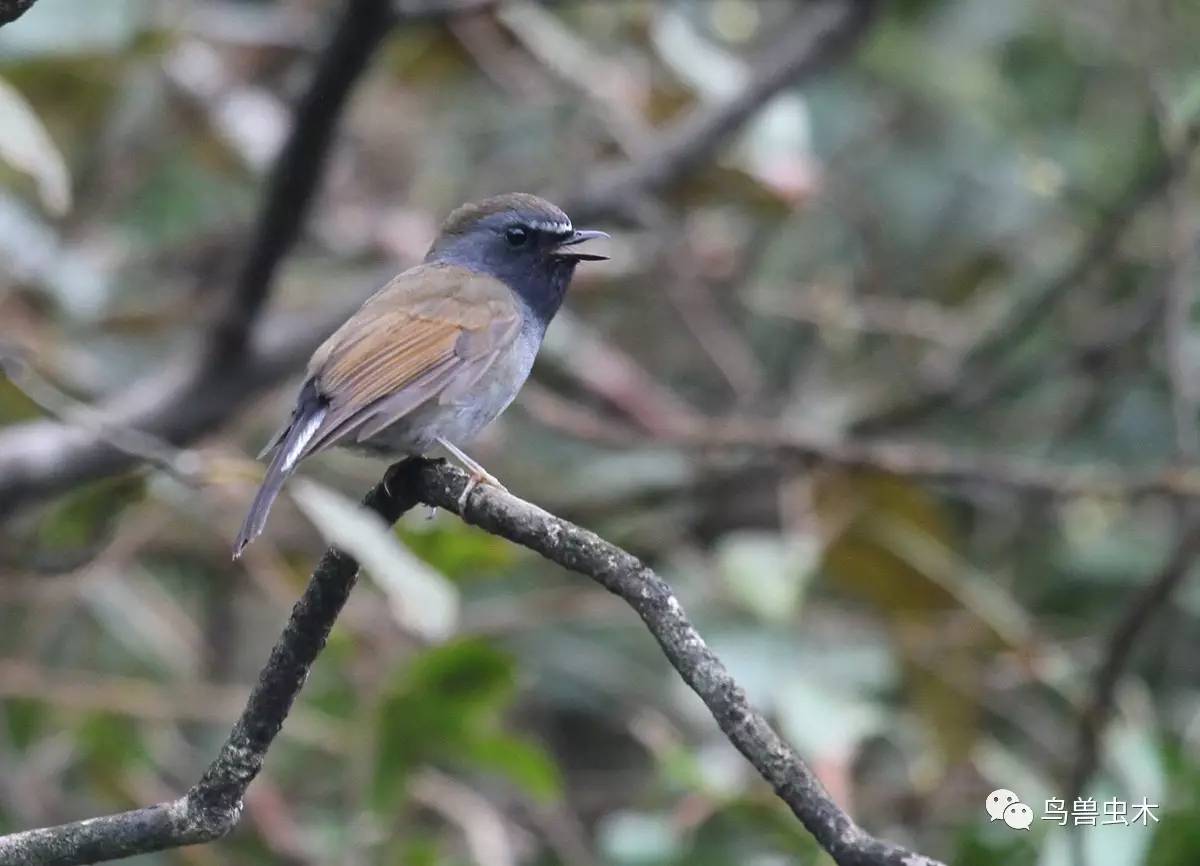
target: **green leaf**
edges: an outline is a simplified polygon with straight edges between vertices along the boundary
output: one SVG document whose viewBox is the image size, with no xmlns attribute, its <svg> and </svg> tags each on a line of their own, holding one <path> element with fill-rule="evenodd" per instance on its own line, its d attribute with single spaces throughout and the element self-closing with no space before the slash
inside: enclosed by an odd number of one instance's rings
<svg viewBox="0 0 1200 866">
<path fill-rule="evenodd" d="M 399 675 L 379 705 L 373 798 L 377 807 L 385 811 L 393 807 L 410 772 L 421 762 L 462 756 L 484 734 L 491 734 L 515 692 L 516 678 L 513 659 L 481 640 L 469 639 L 438 646 L 416 657 Z"/>
<path fill-rule="evenodd" d="M 430 520 L 419 518 L 398 523 L 395 530 L 405 545 L 420 558 L 455 581 L 476 577 L 481 573 L 496 572 L 512 564 L 519 549 L 505 540 L 474 527 L 468 526 L 457 520 Z"/>
<path fill-rule="evenodd" d="M 63 500 L 51 507 L 37 525 L 35 543 L 40 548 L 61 553 L 74 548 L 85 548 L 98 542 L 114 526 L 126 507 L 141 498 L 145 482 L 137 476 L 127 475 L 102 480 L 78 488 Z"/>
<path fill-rule="evenodd" d="M 478 737 L 468 744 L 467 753 L 470 761 L 482 767 L 497 772 L 522 789 L 533 798 L 543 803 L 551 803 L 561 797 L 563 784 L 560 771 L 553 759 L 539 744 L 503 733 Z"/>
</svg>

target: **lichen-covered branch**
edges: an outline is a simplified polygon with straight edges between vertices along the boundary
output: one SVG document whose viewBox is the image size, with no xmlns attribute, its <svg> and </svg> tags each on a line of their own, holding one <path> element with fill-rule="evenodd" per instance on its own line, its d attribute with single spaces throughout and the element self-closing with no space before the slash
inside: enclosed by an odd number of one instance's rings
<svg viewBox="0 0 1200 866">
<path fill-rule="evenodd" d="M 939 862 L 870 836 L 836 805 L 809 768 L 748 702 L 745 693 L 693 626 L 667 583 L 639 559 L 588 531 L 495 488 L 483 487 L 474 491 L 462 516 L 468 522 L 522 545 L 571 570 L 587 576 L 627 602 L 642 619 L 677 672 L 705 703 L 723 732 L 840 866 L 940 866 Z M 179 799 L 138 810 L 0 837 L 0 866 L 34 863 L 55 866 L 90 863 L 220 838 L 238 822 L 246 789 L 260 771 L 266 752 L 277 735 L 354 584 L 358 565 L 348 556 L 330 548 L 318 564 L 221 752 L 197 784 Z M 440 461 L 415 458 L 394 465 L 363 502 L 390 523 L 421 501 L 459 514 L 458 500 L 469 477 Z"/>
<path fill-rule="evenodd" d="M 358 564 L 350 557 L 332 549 L 326 551 L 294 609 L 228 739 L 199 782 L 180 798 L 141 809 L 0 837 L 0 866 L 64 866 L 105 861 L 153 851 L 212 841 L 228 833 L 239 821 L 245 791 L 261 769 L 265 755 L 284 722 L 357 578 Z M 381 482 L 368 494 L 363 503 L 392 523 L 417 502 L 413 491 L 389 492 Z"/>
</svg>

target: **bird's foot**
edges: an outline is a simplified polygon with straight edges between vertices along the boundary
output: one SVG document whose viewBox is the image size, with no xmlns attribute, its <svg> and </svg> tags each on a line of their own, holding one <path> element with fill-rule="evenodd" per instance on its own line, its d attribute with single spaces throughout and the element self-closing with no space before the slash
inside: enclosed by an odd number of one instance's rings
<svg viewBox="0 0 1200 866">
<path fill-rule="evenodd" d="M 484 484 L 494 487 L 503 492 L 508 492 L 502 483 L 492 475 L 480 464 L 443 437 L 436 440 L 467 469 L 470 474 L 468 482 L 458 500 L 460 514 L 465 508 L 470 495 L 477 486 Z"/>
<path fill-rule="evenodd" d="M 465 509 L 470 495 L 476 487 L 482 484 L 494 487 L 503 492 L 508 493 L 507 488 L 497 479 L 478 466 L 478 471 L 472 470 L 468 482 L 458 500 L 458 505 L 460 513 Z"/>
</svg>

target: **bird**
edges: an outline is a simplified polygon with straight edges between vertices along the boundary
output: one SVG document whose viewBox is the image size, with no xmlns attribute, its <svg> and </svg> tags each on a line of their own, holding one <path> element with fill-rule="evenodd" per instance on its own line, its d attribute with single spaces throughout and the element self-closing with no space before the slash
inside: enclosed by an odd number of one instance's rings
<svg viewBox="0 0 1200 866">
<path fill-rule="evenodd" d="M 608 258 L 577 249 L 581 243 L 610 236 L 599 230 L 577 230 L 563 209 L 530 193 L 507 193 L 458 207 L 448 215 L 423 262 L 401 273 L 371 296 L 313 353 L 289 420 L 261 452 L 258 459 L 269 458 L 268 468 L 236 538 L 233 553 L 235 560 L 264 529 L 271 506 L 301 461 L 336 445 L 388 457 L 422 455 L 440 445 L 467 469 L 471 478 L 459 501 L 461 507 L 477 484 L 504 485 L 460 449 L 510 405 L 528 377 L 548 326 L 560 308 L 578 263 Z"/>
</svg>

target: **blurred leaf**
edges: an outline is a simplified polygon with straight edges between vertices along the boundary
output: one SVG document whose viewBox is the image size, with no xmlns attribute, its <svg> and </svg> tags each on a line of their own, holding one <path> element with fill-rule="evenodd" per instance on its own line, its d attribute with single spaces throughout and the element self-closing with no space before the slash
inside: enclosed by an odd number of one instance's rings
<svg viewBox="0 0 1200 866">
<path fill-rule="evenodd" d="M 407 519 L 403 519 L 396 525 L 396 531 L 405 545 L 416 555 L 455 582 L 477 577 L 482 573 L 494 573 L 512 565 L 518 555 L 518 548 L 505 540 L 458 520 L 429 520 L 420 515 Z"/>
<path fill-rule="evenodd" d="M 765 795 L 739 798 L 714 811 L 690 836 L 688 849 L 676 862 L 683 866 L 724 866 L 731 863 L 766 866 L 779 863 L 800 864 L 806 866 L 831 866 L 832 862 L 797 821 L 789 810 L 772 797 Z"/>
<path fill-rule="evenodd" d="M 71 200 L 70 180 L 63 158 L 33 110 L 21 95 L 7 82 L 0 78 L 0 159 L 33 178 L 44 206 L 53 214 L 61 216 L 70 208 Z"/>
<path fill-rule="evenodd" d="M 150 573 L 140 566 L 119 568 L 103 562 L 94 567 L 93 579 L 85 583 L 79 591 L 89 610 L 108 635 L 139 664 L 157 673 L 166 673 L 176 677 L 196 675 L 200 660 L 201 635 L 195 623 L 190 620 Z"/>
<path fill-rule="evenodd" d="M 105 479 L 77 488 L 62 500 L 50 507 L 37 525 L 36 546 L 55 551 L 59 555 L 72 549 L 91 547 L 103 539 L 120 518 L 127 507 L 140 500 L 145 486 L 144 480 L 136 475 L 125 475 Z"/>
<path fill-rule="evenodd" d="M 786 679 L 778 689 L 775 702 L 783 735 L 803 753 L 818 761 L 829 760 L 848 763 L 865 737 L 890 729 L 888 718 L 882 703 L 854 695 L 844 690 L 835 690 L 801 674 Z"/>
<path fill-rule="evenodd" d="M 628 811 L 613 812 L 605 817 L 598 829 L 598 845 L 606 860 L 625 866 L 633 866 L 669 861 L 681 852 L 681 841 L 677 830 L 666 816 Z"/>
<path fill-rule="evenodd" d="M 961 572 L 961 564 L 945 554 L 954 549 L 952 528 L 940 504 L 910 480 L 868 473 L 832 473 L 822 480 L 815 495 L 818 517 L 837 534 L 826 548 L 824 568 L 832 581 L 869 602 L 888 621 L 893 641 L 906 663 L 907 693 L 914 709 L 924 715 L 949 760 L 965 758 L 977 734 L 980 710 L 976 694 L 980 686 L 977 674 L 980 656 L 996 643 L 996 633 L 984 626 L 996 625 L 1003 634 L 1022 633 L 1006 605 L 992 599 L 994 594 Z M 948 614 L 966 604 L 978 619 L 973 628 L 952 642 L 942 625 Z"/>
<path fill-rule="evenodd" d="M 0 424 L 4 424 L 36 418 L 44 415 L 43 410 L 9 379 L 4 376 L 0 376 Z"/>
<path fill-rule="evenodd" d="M 417 656 L 400 672 L 379 705 L 373 796 L 377 807 L 386 812 L 397 798 L 409 773 L 424 760 L 463 760 L 478 741 L 492 739 L 499 731 L 500 714 L 515 694 L 516 676 L 514 660 L 482 640 L 458 640 L 429 650 Z"/>
<path fill-rule="evenodd" d="M 1154 830 L 1154 836 L 1152 844 L 1144 862 L 1149 866 L 1192 866 L 1200 861 L 1200 821 L 1196 821 L 1196 804 L 1192 803 L 1188 807 L 1176 809 L 1170 803 L 1159 814 L 1161 820 Z"/>
<path fill-rule="evenodd" d="M 29 698 L 8 697 L 0 705 L 0 710 L 3 714 L 6 724 L 4 735 L 17 750 L 24 750 L 36 742 L 38 738 L 47 730 L 47 718 L 51 713 L 44 702 Z"/>
<path fill-rule="evenodd" d="M 744 531 L 725 535 L 717 545 L 716 556 L 719 573 L 725 585 L 734 599 L 765 621 L 785 621 L 796 615 L 800 601 L 814 575 L 820 554 L 819 542 L 815 538 L 797 535 L 783 536 L 773 533 Z"/>
<path fill-rule="evenodd" d="M 341 494 L 307 479 L 296 479 L 290 487 L 293 498 L 328 542 L 348 552 L 360 562 L 366 572 L 387 596 L 393 616 L 404 626 L 429 640 L 442 640 L 453 633 L 458 621 L 459 599 L 457 590 L 447 579 L 409 551 L 380 517 Z"/>
<path fill-rule="evenodd" d="M 132 763 L 148 761 L 148 755 L 136 721 L 129 718 L 105 713 L 95 713 L 87 716 L 77 733 L 76 744 L 80 751 L 80 757 L 88 766 L 89 771 L 101 778 L 117 776 L 126 772 Z"/>
<path fill-rule="evenodd" d="M 957 866 L 995 866 L 1000 863 L 1006 866 L 1033 866 L 1037 861 L 1037 844 L 1023 834 L 1014 833 L 1010 828 L 973 824 L 961 831 L 953 849 L 955 853 L 953 863 Z"/>
<path fill-rule="evenodd" d="M 466 755 L 472 763 L 501 774 L 536 800 L 545 803 L 553 802 L 562 795 L 562 778 L 558 767 L 551 756 L 539 744 L 501 733 L 490 735 L 480 735 L 467 743 Z"/>
<path fill-rule="evenodd" d="M 231 214 L 250 207 L 250 187 L 238 178 L 209 164 L 203 152 L 191 153 L 179 148 L 171 148 L 162 154 L 158 162 L 145 167 L 141 183 L 124 206 L 123 222 L 142 235 L 145 243 L 156 246 L 187 243 L 205 231 L 217 230 L 231 221 Z"/>
</svg>

